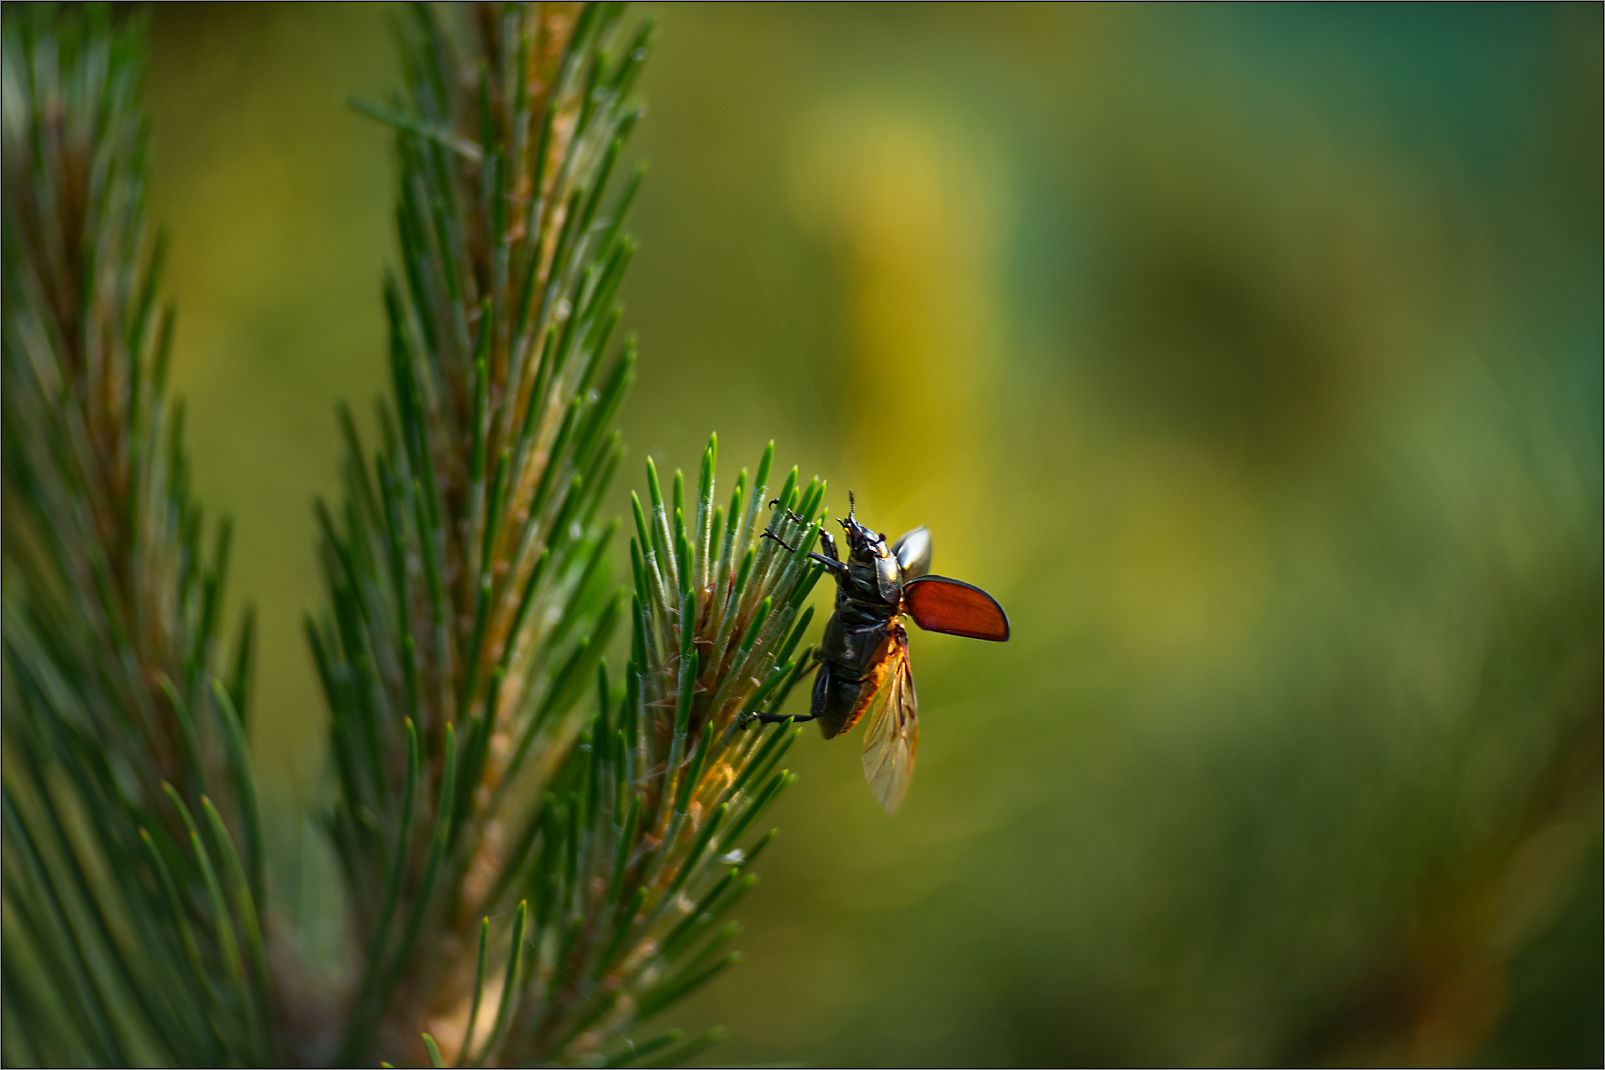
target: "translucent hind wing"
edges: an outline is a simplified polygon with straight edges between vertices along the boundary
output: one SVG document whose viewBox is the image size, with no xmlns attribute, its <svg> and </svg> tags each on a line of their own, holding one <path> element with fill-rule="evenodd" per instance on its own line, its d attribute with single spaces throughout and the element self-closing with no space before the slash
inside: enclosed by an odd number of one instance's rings
<svg viewBox="0 0 1605 1070">
<path fill-rule="evenodd" d="M 917 699 L 908 656 L 907 634 L 895 621 L 889 637 L 884 671 L 868 708 L 869 719 L 862 757 L 866 779 L 877 799 L 888 813 L 895 813 L 910 784 L 918 742 Z"/>
</svg>

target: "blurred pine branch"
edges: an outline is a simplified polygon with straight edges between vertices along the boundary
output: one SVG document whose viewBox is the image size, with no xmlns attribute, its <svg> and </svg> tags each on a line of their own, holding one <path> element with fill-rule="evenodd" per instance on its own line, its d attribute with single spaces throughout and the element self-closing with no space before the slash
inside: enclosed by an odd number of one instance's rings
<svg viewBox="0 0 1605 1070">
<path fill-rule="evenodd" d="M 182 409 L 165 391 L 173 314 L 157 302 L 162 250 L 145 219 L 147 125 L 140 102 L 144 40 L 139 22 L 115 28 L 103 8 L 64 11 L 32 6 L 7 11 L 3 33 L 4 197 L 3 437 L 4 689 L 4 1057 L 6 1064 L 269 1063 L 276 1057 L 266 955 L 258 914 L 263 885 L 261 838 L 243 723 L 253 634 L 247 616 L 226 679 L 217 635 L 230 528 L 218 525 L 208 547 L 200 508 L 190 493 Z"/>
</svg>

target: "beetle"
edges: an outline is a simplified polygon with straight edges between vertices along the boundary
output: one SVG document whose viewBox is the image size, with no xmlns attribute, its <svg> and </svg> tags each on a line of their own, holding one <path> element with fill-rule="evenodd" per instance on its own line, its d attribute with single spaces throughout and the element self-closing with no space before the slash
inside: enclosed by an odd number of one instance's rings
<svg viewBox="0 0 1605 1070">
<path fill-rule="evenodd" d="M 924 630 L 998 642 L 1009 639 L 1009 622 L 1001 605 L 984 590 L 961 581 L 929 574 L 933 541 L 925 526 L 907 532 L 888 548 L 884 537 L 856 520 L 856 502 L 849 492 L 849 516 L 838 520 L 845 533 L 849 556 L 843 561 L 829 532 L 819 532 L 825 553 L 809 552 L 806 556 L 824 565 L 838 584 L 835 605 L 815 657 L 817 673 L 807 716 L 757 715 L 762 723 L 819 721 L 827 739 L 847 732 L 868 712 L 863 755 L 865 774 L 875 796 L 889 814 L 897 809 L 910 783 L 917 747 L 917 699 L 908 656 L 908 637 L 899 617 L 907 613 Z M 763 533 L 793 553 L 798 551 L 767 531 Z"/>
</svg>

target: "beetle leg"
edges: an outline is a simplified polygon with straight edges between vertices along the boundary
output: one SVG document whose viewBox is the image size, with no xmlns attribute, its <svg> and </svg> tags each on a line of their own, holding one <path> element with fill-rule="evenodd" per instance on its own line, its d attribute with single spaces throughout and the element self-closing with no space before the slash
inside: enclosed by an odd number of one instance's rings
<svg viewBox="0 0 1605 1070">
<path fill-rule="evenodd" d="M 797 552 L 796 548 L 787 543 L 776 535 L 767 530 L 761 533 L 760 538 L 768 538 L 776 542 L 787 550 L 794 554 Z"/>
<path fill-rule="evenodd" d="M 847 565 L 840 561 L 836 545 L 829 533 L 821 530 L 818 535 L 827 554 L 822 554 L 815 552 L 810 552 L 807 556 L 811 559 L 823 564 L 833 573 L 845 574 L 848 570 Z"/>
<path fill-rule="evenodd" d="M 818 717 L 819 704 L 817 698 L 811 702 L 811 713 L 804 715 L 758 714 L 750 712 L 742 714 L 736 721 L 737 728 L 744 728 L 755 721 L 761 724 L 771 724 L 789 721 L 800 723 L 811 721 Z M 822 661 L 816 650 L 814 666 L 808 672 L 817 672 Z M 824 679 L 829 673 L 821 673 L 819 679 Z M 818 691 L 817 680 L 815 691 Z"/>
<path fill-rule="evenodd" d="M 799 523 L 804 523 L 804 518 L 788 508 L 783 510 L 792 521 Z M 769 507 L 773 508 L 780 505 L 780 499 L 777 498 L 772 500 L 768 503 Z"/>
<path fill-rule="evenodd" d="M 832 556 L 827 557 L 816 552 L 810 552 L 806 556 L 824 565 L 832 572 L 845 574 L 848 570 L 848 566 L 836 558 L 834 553 L 835 549 L 834 545 L 825 535 L 827 548 L 832 551 Z M 761 533 L 761 538 L 768 538 L 778 543 L 791 553 L 796 554 L 798 550 L 768 530 Z"/>
<path fill-rule="evenodd" d="M 737 728 L 742 729 L 753 723 L 770 724 L 788 721 L 806 722 L 815 719 L 816 714 L 800 715 L 760 714 L 748 712 L 738 716 L 735 724 Z"/>
<path fill-rule="evenodd" d="M 774 724 L 786 722 L 803 723 L 811 721 L 817 718 L 817 714 L 799 715 L 759 714 L 754 716 L 749 720 L 754 720 L 762 724 Z"/>
</svg>

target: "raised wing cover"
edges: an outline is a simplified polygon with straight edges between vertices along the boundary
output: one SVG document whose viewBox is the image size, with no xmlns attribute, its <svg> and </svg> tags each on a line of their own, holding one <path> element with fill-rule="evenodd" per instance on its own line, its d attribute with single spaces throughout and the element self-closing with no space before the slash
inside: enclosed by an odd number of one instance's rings
<svg viewBox="0 0 1605 1070">
<path fill-rule="evenodd" d="M 1006 641 L 1010 633 L 1007 617 L 999 603 L 983 590 L 961 581 L 939 576 L 926 576 L 905 583 L 903 591 L 904 608 L 923 630 L 993 641 Z"/>
</svg>

